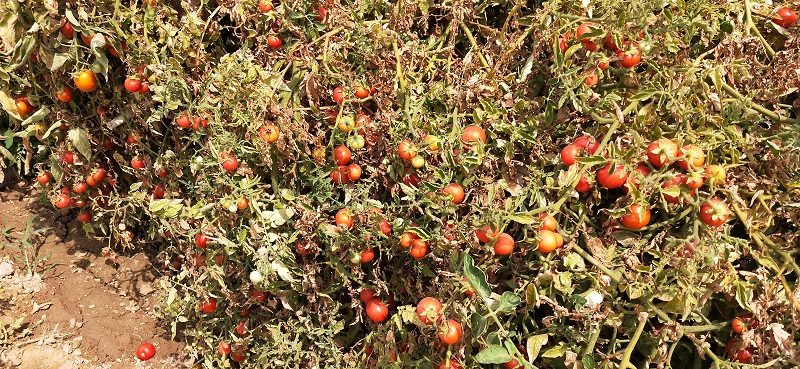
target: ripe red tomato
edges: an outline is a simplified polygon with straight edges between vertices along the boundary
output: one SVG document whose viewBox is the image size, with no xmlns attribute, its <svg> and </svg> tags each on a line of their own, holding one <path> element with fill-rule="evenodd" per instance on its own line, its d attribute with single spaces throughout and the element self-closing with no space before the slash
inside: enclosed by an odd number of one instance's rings
<svg viewBox="0 0 800 369">
<path fill-rule="evenodd" d="M 375 253 L 373 248 L 368 247 L 360 253 L 360 263 L 363 264 L 367 264 L 373 261 L 375 256 Z"/>
<path fill-rule="evenodd" d="M 698 189 L 703 186 L 704 181 L 703 174 L 699 172 L 692 172 L 688 174 L 686 182 L 687 187 L 691 189 Z"/>
<path fill-rule="evenodd" d="M 265 293 L 264 292 L 254 288 L 253 287 L 250 291 L 250 296 L 255 302 L 259 303 L 263 303 L 265 302 L 267 297 Z"/>
<path fill-rule="evenodd" d="M 341 105 L 344 101 L 344 95 L 343 88 L 342 86 L 339 86 L 335 87 L 332 93 L 332 100 L 336 103 Z"/>
<path fill-rule="evenodd" d="M 673 204 L 678 204 L 683 202 L 683 198 L 681 195 L 681 186 L 687 182 L 687 178 L 685 174 L 680 173 L 676 175 L 662 184 L 662 193 L 666 201 Z"/>
<path fill-rule="evenodd" d="M 235 333 L 239 336 L 244 336 L 248 333 L 248 329 L 247 325 L 245 321 L 240 321 L 237 325 L 235 329 Z"/>
<path fill-rule="evenodd" d="M 609 60 L 607 57 L 603 57 L 599 59 L 596 64 L 597 68 L 603 71 L 607 70 L 609 66 Z"/>
<path fill-rule="evenodd" d="M 84 193 L 88 188 L 88 185 L 84 182 L 77 182 L 73 187 L 73 192 L 80 194 Z"/>
<path fill-rule="evenodd" d="M 542 221 L 540 225 L 539 229 L 542 230 L 556 231 L 558 224 L 556 219 L 551 215 L 544 213 L 540 216 Z"/>
<path fill-rule="evenodd" d="M 149 92 L 150 92 L 150 87 L 149 83 L 145 81 L 146 82 L 142 82 L 141 86 L 138 91 L 141 94 L 145 94 Z"/>
<path fill-rule="evenodd" d="M 512 236 L 506 233 L 501 233 L 495 242 L 493 247 L 495 255 L 502 256 L 507 256 L 512 254 L 515 246 L 515 241 Z"/>
<path fill-rule="evenodd" d="M 658 168 L 670 163 L 678 156 L 678 147 L 673 141 L 665 138 L 662 138 L 650 143 L 647 148 L 646 152 L 648 159 L 653 167 Z"/>
<path fill-rule="evenodd" d="M 453 359 L 449 359 L 451 360 L 445 361 L 443 362 L 438 365 L 437 369 L 462 369 L 462 367 L 458 362 Z"/>
<path fill-rule="evenodd" d="M 619 51 L 619 49 L 615 43 L 613 39 L 613 37 L 611 33 L 609 33 L 605 36 L 604 41 L 604 48 L 613 52 L 615 52 Z"/>
<path fill-rule="evenodd" d="M 234 173 L 238 170 L 239 164 L 238 160 L 234 155 L 230 154 L 225 154 L 227 155 L 223 155 L 223 160 L 222 165 L 225 171 L 229 173 Z"/>
<path fill-rule="evenodd" d="M 420 177 L 415 173 L 409 173 L 403 178 L 402 182 L 406 185 L 411 187 L 415 187 L 418 186 L 421 181 Z"/>
<path fill-rule="evenodd" d="M 271 1 L 265 0 L 261 0 L 263 1 L 259 1 L 258 6 L 259 10 L 263 13 L 267 13 L 274 9 L 272 4 Z"/>
<path fill-rule="evenodd" d="M 384 321 L 388 318 L 389 312 L 386 306 L 381 300 L 377 298 L 372 298 L 367 304 L 366 309 L 366 313 L 369 319 L 376 323 L 380 323 Z"/>
<path fill-rule="evenodd" d="M 82 223 L 89 223 L 92 219 L 92 215 L 90 211 L 88 210 L 83 210 L 78 214 L 77 219 Z"/>
<path fill-rule="evenodd" d="M 782 7 L 777 9 L 772 17 L 771 21 L 776 24 L 784 28 L 789 28 L 793 26 L 797 21 L 798 17 L 795 11 L 790 8 L 786 7 Z"/>
<path fill-rule="evenodd" d="M 282 46 L 283 42 L 282 39 L 278 36 L 277 36 L 272 35 L 267 37 L 267 42 L 269 47 L 273 49 L 276 49 Z"/>
<path fill-rule="evenodd" d="M 73 90 L 67 86 L 63 86 L 56 94 L 56 98 L 60 101 L 64 103 L 68 103 L 72 101 L 73 99 Z"/>
<path fill-rule="evenodd" d="M 95 170 L 91 175 L 92 178 L 98 183 L 103 181 L 107 176 L 107 171 L 103 168 L 102 167 L 95 169 Z"/>
<path fill-rule="evenodd" d="M 209 239 L 208 239 L 202 232 L 198 233 L 194 236 L 194 242 L 197 247 L 201 249 L 206 249 L 208 244 Z"/>
<path fill-rule="evenodd" d="M 185 128 L 183 129 L 190 128 L 192 124 L 192 123 L 188 115 L 184 113 L 184 114 L 179 115 L 176 119 L 176 124 L 181 128 Z"/>
<path fill-rule="evenodd" d="M 562 150 L 560 156 L 562 161 L 566 166 L 570 166 L 576 163 L 576 158 L 579 157 L 583 150 L 583 148 L 575 144 L 567 144 Z"/>
<path fill-rule="evenodd" d="M 199 305 L 199 310 L 204 313 L 207 314 L 211 314 L 217 311 L 217 300 L 214 298 L 209 298 L 209 299 L 203 302 Z"/>
<path fill-rule="evenodd" d="M 145 159 L 139 156 L 136 156 L 132 158 L 130 163 L 132 168 L 135 170 L 141 170 L 145 168 Z"/>
<path fill-rule="evenodd" d="M 631 229 L 638 230 L 643 228 L 649 224 L 651 216 L 650 210 L 645 206 L 641 204 L 635 203 L 630 206 L 627 210 L 626 214 L 620 218 L 621 224 L 626 227 Z"/>
<path fill-rule="evenodd" d="M 751 363 L 753 359 L 753 352 L 752 348 L 747 347 L 743 340 L 738 337 L 734 337 L 729 340 L 725 347 L 725 351 L 728 357 L 732 360 L 739 363 Z"/>
<path fill-rule="evenodd" d="M 42 185 L 44 185 L 48 183 L 52 178 L 51 174 L 48 172 L 41 172 L 36 178 L 38 183 Z"/>
<path fill-rule="evenodd" d="M 220 341 L 218 345 L 217 351 L 222 357 L 229 355 L 231 351 L 231 345 L 228 343 L 224 341 Z"/>
<path fill-rule="evenodd" d="M 443 307 L 441 303 L 438 299 L 431 297 L 426 297 L 420 300 L 416 308 L 416 314 L 420 321 L 424 324 L 429 325 L 438 319 L 439 316 Z"/>
<path fill-rule="evenodd" d="M 516 369 L 521 367 L 521 366 L 516 359 L 513 359 L 503 364 L 503 367 L 506 369 Z"/>
<path fill-rule="evenodd" d="M 324 22 L 325 19 L 327 15 L 327 10 L 324 6 L 320 6 L 315 9 L 316 14 L 315 19 L 315 20 L 319 22 Z"/>
<path fill-rule="evenodd" d="M 126 142 L 130 145 L 134 145 L 138 143 L 140 136 L 138 133 L 134 132 L 131 132 L 126 138 Z"/>
<path fill-rule="evenodd" d="M 352 228 L 353 224 L 353 217 L 349 213 L 349 211 L 345 208 L 338 210 L 335 216 L 335 224 L 341 227 L 348 229 Z"/>
<path fill-rule="evenodd" d="M 352 156 L 350 149 L 344 145 L 340 145 L 334 149 L 334 159 L 337 164 L 341 166 L 350 163 Z"/>
<path fill-rule="evenodd" d="M 643 163 L 639 163 L 637 167 L 634 171 L 629 174 L 627 181 L 627 186 L 623 187 L 623 188 L 627 194 L 629 188 L 635 189 L 639 189 L 640 180 L 642 179 L 651 173 L 650 169 L 647 165 Z"/>
<path fill-rule="evenodd" d="M 609 189 L 615 189 L 624 185 L 627 180 L 628 172 L 623 165 L 609 162 L 596 173 L 596 182 L 603 187 Z"/>
<path fill-rule="evenodd" d="M 438 333 L 438 336 L 442 342 L 446 344 L 451 345 L 455 344 L 459 342 L 463 334 L 463 330 L 461 324 L 455 320 L 449 319 L 445 323 L 440 329 Z"/>
<path fill-rule="evenodd" d="M 596 86 L 599 82 L 599 76 L 594 72 L 589 72 L 591 73 L 587 74 L 584 80 L 584 84 L 588 87 L 592 87 Z"/>
<path fill-rule="evenodd" d="M 538 243 L 537 250 L 541 253 L 546 254 L 551 252 L 558 248 L 558 240 L 555 232 L 550 230 L 544 229 L 539 231 L 537 237 L 539 241 Z"/>
<path fill-rule="evenodd" d="M 747 329 L 747 323 L 740 317 L 735 317 L 731 322 L 731 328 L 734 333 L 741 334 Z"/>
<path fill-rule="evenodd" d="M 146 361 L 155 356 L 156 350 L 153 344 L 145 342 L 140 344 L 137 348 L 136 353 L 137 358 L 142 361 Z"/>
<path fill-rule="evenodd" d="M 377 294 L 375 290 L 371 288 L 363 288 L 359 293 L 361 301 L 366 304 L 370 301 L 375 298 L 376 294 Z"/>
<path fill-rule="evenodd" d="M 689 170 L 689 168 L 699 168 L 703 166 L 705 158 L 705 154 L 698 146 L 694 145 L 687 145 L 682 148 L 678 150 L 677 156 L 680 160 L 678 161 L 678 165 L 685 170 Z"/>
<path fill-rule="evenodd" d="M 66 20 L 60 29 L 60 32 L 63 37 L 70 40 L 74 38 L 74 28 L 70 22 Z"/>
<path fill-rule="evenodd" d="M 575 190 L 580 193 L 585 193 L 591 191 L 593 187 L 593 184 L 591 184 L 586 176 L 581 176 L 581 177 L 578 182 L 575 186 Z"/>
<path fill-rule="evenodd" d="M 73 164 L 74 162 L 75 154 L 71 151 L 64 151 L 61 155 L 61 159 L 63 163 L 69 164 Z"/>
<path fill-rule="evenodd" d="M 731 212 L 725 202 L 719 198 L 713 197 L 700 206 L 700 217 L 703 222 L 704 223 L 712 227 L 718 227 L 727 222 L 730 216 Z"/>
<path fill-rule="evenodd" d="M 639 64 L 641 60 L 641 51 L 635 46 L 626 51 L 621 51 L 617 52 L 617 56 L 619 59 L 619 65 L 624 68 L 632 68 Z"/>
<path fill-rule="evenodd" d="M 387 220 L 383 219 L 380 224 L 379 227 L 381 232 L 387 237 L 391 235 L 392 230 L 392 226 Z"/>
<path fill-rule="evenodd" d="M 124 86 L 125 90 L 131 93 L 135 93 L 139 91 L 141 88 L 142 84 L 140 80 L 136 77 L 135 77 L 130 76 L 125 79 Z"/>
<path fill-rule="evenodd" d="M 486 132 L 480 127 L 475 125 L 471 125 L 466 127 L 465 127 L 462 133 L 461 137 L 461 141 L 466 144 L 475 142 L 480 141 L 485 144 L 487 140 Z"/>
<path fill-rule="evenodd" d="M 400 239 L 400 243 L 401 247 L 407 248 L 411 247 L 414 240 L 418 238 L 417 235 L 411 232 L 404 232 L 403 234 L 402 232 Z"/>
<path fill-rule="evenodd" d="M 426 241 L 421 239 L 415 239 L 412 243 L 411 248 L 409 252 L 414 259 L 419 260 L 425 257 L 428 253 L 429 249 L 428 245 Z"/>
<path fill-rule="evenodd" d="M 453 204 L 460 204 L 464 199 L 465 195 L 463 187 L 459 184 L 455 183 L 451 183 L 441 190 L 442 194 L 446 196 L 450 196 Z"/>
<path fill-rule="evenodd" d="M 59 209 L 64 209 L 70 206 L 72 200 L 69 196 L 69 195 L 61 193 L 63 194 L 57 195 L 53 201 L 53 204 Z"/>
<path fill-rule="evenodd" d="M 597 48 L 597 44 L 591 40 L 588 36 L 583 36 L 586 34 L 592 32 L 595 25 L 591 23 L 587 22 L 588 23 L 582 23 L 577 29 L 575 33 L 577 37 L 583 44 L 586 49 L 590 51 L 595 51 Z"/>
<path fill-rule="evenodd" d="M 348 166 L 339 166 L 331 172 L 330 177 L 332 182 L 338 184 L 344 184 L 349 182 L 349 170 Z"/>
<path fill-rule="evenodd" d="M 356 98 L 360 99 L 364 99 L 370 96 L 370 91 L 369 89 L 362 86 L 357 86 L 355 89 L 354 94 Z"/>
<path fill-rule="evenodd" d="M 586 136 L 581 136 L 577 138 L 573 141 L 573 144 L 584 149 L 589 155 L 594 155 L 599 147 L 600 143 L 592 136 L 584 135 Z"/>
<path fill-rule="evenodd" d="M 352 163 L 347 167 L 347 171 L 349 180 L 354 181 L 356 181 L 360 179 L 362 173 L 362 169 L 361 168 L 358 164 L 354 163 Z"/>
<path fill-rule="evenodd" d="M 407 161 L 411 161 L 417 154 L 418 148 L 409 140 L 404 138 L 398 145 L 398 154 L 403 160 Z"/>
<path fill-rule="evenodd" d="M 476 229 L 475 233 L 480 242 L 487 243 L 499 237 L 500 235 L 500 230 L 494 230 L 493 227 L 487 224 L 480 228 Z"/>
<path fill-rule="evenodd" d="M 231 357 L 235 362 L 241 363 L 246 360 L 246 355 L 244 351 L 244 348 L 239 347 L 234 351 L 232 352 Z"/>
</svg>

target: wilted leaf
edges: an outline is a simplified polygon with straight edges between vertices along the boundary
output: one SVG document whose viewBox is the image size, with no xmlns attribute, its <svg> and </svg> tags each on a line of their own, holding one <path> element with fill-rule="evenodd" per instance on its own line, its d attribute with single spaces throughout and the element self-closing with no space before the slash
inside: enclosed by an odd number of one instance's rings
<svg viewBox="0 0 800 369">
<path fill-rule="evenodd" d="M 500 364 L 505 363 L 509 361 L 513 358 L 503 346 L 497 345 L 490 345 L 485 348 L 475 355 L 475 359 L 478 363 L 483 364 Z"/>
</svg>

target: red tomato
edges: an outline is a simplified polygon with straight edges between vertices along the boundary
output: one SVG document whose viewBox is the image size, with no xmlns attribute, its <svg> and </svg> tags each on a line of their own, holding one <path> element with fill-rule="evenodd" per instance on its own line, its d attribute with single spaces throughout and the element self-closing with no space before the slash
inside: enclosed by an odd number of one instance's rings
<svg viewBox="0 0 800 369">
<path fill-rule="evenodd" d="M 516 369 L 521 367 L 521 366 L 516 359 L 513 359 L 503 364 L 503 367 L 506 369 Z"/>
<path fill-rule="evenodd" d="M 259 10 L 263 13 L 267 13 L 273 10 L 273 6 L 271 2 L 269 1 L 259 1 L 258 6 Z"/>
<path fill-rule="evenodd" d="M 741 334 L 747 329 L 747 325 L 741 317 L 737 317 L 731 320 L 731 328 L 734 333 Z"/>
<path fill-rule="evenodd" d="M 67 86 L 63 86 L 62 89 L 57 92 L 56 97 L 58 100 L 64 103 L 68 103 L 72 101 L 73 99 L 73 90 Z"/>
<path fill-rule="evenodd" d="M 237 348 L 236 350 L 232 352 L 231 357 L 234 361 L 239 363 L 243 362 L 246 358 L 246 356 L 243 348 Z"/>
<path fill-rule="evenodd" d="M 339 165 L 346 165 L 351 162 L 352 155 L 350 149 L 344 145 L 340 145 L 334 149 L 334 158 L 335 162 Z"/>
<path fill-rule="evenodd" d="M 379 323 L 383 322 L 388 318 L 389 312 L 386 306 L 379 298 L 374 298 L 368 302 L 366 307 L 366 311 L 368 318 L 374 322 Z"/>
<path fill-rule="evenodd" d="M 373 261 L 375 256 L 375 253 L 373 248 L 367 248 L 361 252 L 360 255 L 360 263 L 363 264 L 367 264 Z"/>
<path fill-rule="evenodd" d="M 37 181 L 39 184 L 44 185 L 48 183 L 52 178 L 51 174 L 48 172 L 41 172 L 37 177 Z"/>
<path fill-rule="evenodd" d="M 319 22 L 324 22 L 328 12 L 326 8 L 322 6 L 320 6 L 315 9 L 316 14 L 315 19 L 315 20 Z"/>
<path fill-rule="evenodd" d="M 649 162 L 656 168 L 660 168 L 667 164 L 672 163 L 678 155 L 678 147 L 673 141 L 665 138 L 662 138 L 650 143 L 647 148 L 646 152 Z"/>
<path fill-rule="evenodd" d="M 332 95 L 332 100 L 336 103 L 341 105 L 344 101 L 344 95 L 343 88 L 342 86 L 338 86 L 334 88 Z"/>
<path fill-rule="evenodd" d="M 485 144 L 487 140 L 486 132 L 480 127 L 475 125 L 471 125 L 466 127 L 465 127 L 462 133 L 461 137 L 461 141 L 466 144 L 467 143 L 471 143 L 475 142 L 480 141 Z"/>
<path fill-rule="evenodd" d="M 729 340 L 725 347 L 725 351 L 728 357 L 732 360 L 736 362 L 743 363 L 751 363 L 753 359 L 753 352 L 752 348 L 747 347 L 743 340 L 738 337 L 734 337 Z"/>
<path fill-rule="evenodd" d="M 540 217 L 542 221 L 539 228 L 541 230 L 545 230 L 556 231 L 558 224 L 556 219 L 551 215 L 544 213 L 542 213 Z"/>
<path fill-rule="evenodd" d="M 777 9 L 772 17 L 772 22 L 784 28 L 789 28 L 793 26 L 796 22 L 798 17 L 795 11 L 790 8 L 786 7 L 782 7 Z"/>
<path fill-rule="evenodd" d="M 681 195 L 681 186 L 687 182 L 687 178 L 686 175 L 681 173 L 676 175 L 662 184 L 662 189 L 668 191 L 669 193 L 662 191 L 665 200 L 670 203 L 674 204 L 678 204 L 683 202 L 683 198 Z"/>
<path fill-rule="evenodd" d="M 575 164 L 576 160 L 580 155 L 583 150 L 583 148 L 575 144 L 567 144 L 562 150 L 560 156 L 562 161 L 566 166 L 570 166 Z"/>
<path fill-rule="evenodd" d="M 646 207 L 640 204 L 636 203 L 630 206 L 627 210 L 626 214 L 620 218 L 621 224 L 626 227 L 631 229 L 638 230 L 643 228 L 649 224 L 651 216 L 650 210 Z"/>
<path fill-rule="evenodd" d="M 359 86 L 355 88 L 354 96 L 359 99 L 364 99 L 370 96 L 370 91 L 369 89 L 362 86 Z"/>
<path fill-rule="evenodd" d="M 188 115 L 184 113 L 184 114 L 179 115 L 176 119 L 176 124 L 181 128 L 185 128 L 183 129 L 190 128 L 192 124 L 192 123 Z"/>
<path fill-rule="evenodd" d="M 615 52 L 619 51 L 619 49 L 615 43 L 613 39 L 612 33 L 611 35 L 610 33 L 605 36 L 604 41 L 604 48 L 613 52 Z"/>
<path fill-rule="evenodd" d="M 239 336 L 244 336 L 248 333 L 248 329 L 247 325 L 245 321 L 240 321 L 237 325 L 235 329 L 235 333 Z"/>
<path fill-rule="evenodd" d="M 265 293 L 264 292 L 254 288 L 253 287 L 250 291 L 250 296 L 255 302 L 259 303 L 263 303 L 265 302 L 267 297 Z"/>
<path fill-rule="evenodd" d="M 414 259 L 419 260 L 423 258 L 428 254 L 429 248 L 426 241 L 419 239 L 415 239 L 412 243 L 411 248 L 409 252 Z"/>
<path fill-rule="evenodd" d="M 704 178 L 702 173 L 698 172 L 692 172 L 688 175 L 686 183 L 687 187 L 691 188 L 692 189 L 698 189 L 702 186 L 704 182 Z"/>
<path fill-rule="evenodd" d="M 339 166 L 331 172 L 330 177 L 332 182 L 338 184 L 344 184 L 349 182 L 350 175 L 348 166 Z"/>
<path fill-rule="evenodd" d="M 587 36 L 584 37 L 585 34 L 592 32 L 595 25 L 587 22 L 588 23 L 582 23 L 577 29 L 575 33 L 578 39 L 583 43 L 585 48 L 590 51 L 595 51 L 597 48 L 597 44 L 594 42 Z"/>
<path fill-rule="evenodd" d="M 98 183 L 103 181 L 107 176 L 107 172 L 104 168 L 100 167 L 101 168 L 97 168 L 92 174 L 91 177 Z"/>
<path fill-rule="evenodd" d="M 359 296 L 360 294 L 360 299 L 363 303 L 367 303 L 372 300 L 376 296 L 376 292 L 374 289 L 370 288 L 364 288 L 360 291 Z"/>
<path fill-rule="evenodd" d="M 643 163 L 640 163 L 634 171 L 628 176 L 627 183 L 628 185 L 623 188 L 627 193 L 629 188 L 637 189 L 639 188 L 640 180 L 649 175 L 651 171 L 649 167 Z"/>
<path fill-rule="evenodd" d="M 355 163 L 351 163 L 347 168 L 348 178 L 352 181 L 356 181 L 360 179 L 362 172 L 362 171 L 361 167 L 357 164 Z"/>
<path fill-rule="evenodd" d="M 353 219 L 349 212 L 346 208 L 343 208 L 338 211 L 335 216 L 335 224 L 341 227 L 348 229 L 352 228 L 353 224 Z"/>
<path fill-rule="evenodd" d="M 451 345 L 455 344 L 459 342 L 463 334 L 463 330 L 461 324 L 454 320 L 451 319 L 446 321 L 443 327 L 441 327 L 438 333 L 438 336 L 442 342 L 446 344 Z"/>
<path fill-rule="evenodd" d="M 77 219 L 82 223 L 89 223 L 92 219 L 92 215 L 90 211 L 88 210 L 83 210 L 78 214 Z"/>
<path fill-rule="evenodd" d="M 596 182 L 607 189 L 615 189 L 624 185 L 627 180 L 628 172 L 625 167 L 616 163 L 607 163 L 604 167 L 599 170 L 596 175 Z"/>
<path fill-rule="evenodd" d="M 441 190 L 442 194 L 446 196 L 450 196 L 453 204 L 460 204 L 464 199 L 465 195 L 464 190 L 462 186 L 456 183 L 451 183 Z"/>
<path fill-rule="evenodd" d="M 267 42 L 269 47 L 273 49 L 276 49 L 282 46 L 283 42 L 281 38 L 278 36 L 272 36 L 272 35 L 267 37 Z"/>
<path fill-rule="evenodd" d="M 66 39 L 70 39 L 70 40 L 74 38 L 74 28 L 69 21 L 65 21 L 60 30 L 61 35 Z"/>
<path fill-rule="evenodd" d="M 700 217 L 703 222 L 704 223 L 712 227 L 718 227 L 727 222 L 729 219 L 731 213 L 726 203 L 719 198 L 713 197 L 701 205 L 700 210 Z"/>
<path fill-rule="evenodd" d="M 194 237 L 194 242 L 197 247 L 201 249 L 206 249 L 208 244 L 209 239 L 201 232 L 202 233 L 197 233 Z"/>
<path fill-rule="evenodd" d="M 441 303 L 438 299 L 431 297 L 426 297 L 420 300 L 416 308 L 416 314 L 420 321 L 424 324 L 429 325 L 438 319 L 439 316 L 443 307 Z"/>
<path fill-rule="evenodd" d="M 150 92 L 150 86 L 148 82 L 142 82 L 141 86 L 138 91 L 141 94 L 145 94 L 149 92 Z"/>
<path fill-rule="evenodd" d="M 133 93 L 138 92 L 141 88 L 142 84 L 140 80 L 136 77 L 129 77 L 131 76 L 127 77 L 124 83 L 124 87 L 127 92 Z"/>
<path fill-rule="evenodd" d="M 406 161 L 411 161 L 417 154 L 417 148 L 409 139 L 403 139 L 398 145 L 398 154 L 400 158 Z"/>
<path fill-rule="evenodd" d="M 487 224 L 480 228 L 476 229 L 475 233 L 480 242 L 487 243 L 499 237 L 501 232 L 498 230 L 494 230 L 493 227 Z"/>
<path fill-rule="evenodd" d="M 703 166 L 705 158 L 705 154 L 698 146 L 694 145 L 687 145 L 682 148 L 678 150 L 677 157 L 681 159 L 678 161 L 678 165 L 685 170 L 689 170 L 689 168 L 699 168 Z"/>
<path fill-rule="evenodd" d="M 71 151 L 64 151 L 61 156 L 62 163 L 63 162 L 67 164 L 73 164 L 75 156 L 73 152 Z"/>
<path fill-rule="evenodd" d="M 392 226 L 386 219 L 382 220 L 379 226 L 381 232 L 387 237 L 391 235 L 392 230 Z"/>
<path fill-rule="evenodd" d="M 209 298 L 209 299 L 203 302 L 199 305 L 199 310 L 204 313 L 207 314 L 211 314 L 217 311 L 217 300 L 214 298 Z"/>
<path fill-rule="evenodd" d="M 222 165 L 225 170 L 229 173 L 233 173 L 237 171 L 239 166 L 239 163 L 237 158 L 231 154 L 228 154 L 223 156 L 223 161 Z"/>
<path fill-rule="evenodd" d="M 596 73 L 592 72 L 585 76 L 584 82 L 586 86 L 591 88 L 592 87 L 596 86 L 599 82 L 599 77 Z"/>
<path fill-rule="evenodd" d="M 585 193 L 591 191 L 593 187 L 593 185 L 591 184 L 586 176 L 581 176 L 581 177 L 578 182 L 575 186 L 575 190 L 579 192 L 580 193 Z"/>
<path fill-rule="evenodd" d="M 580 136 L 573 141 L 573 144 L 578 146 L 582 148 L 591 155 L 594 155 L 599 147 L 600 142 L 596 140 L 593 136 Z"/>
<path fill-rule="evenodd" d="M 136 156 L 132 158 L 130 163 L 132 168 L 135 170 L 141 170 L 145 168 L 145 159 L 139 156 Z"/>
<path fill-rule="evenodd" d="M 506 233 L 501 233 L 495 242 L 493 247 L 495 255 L 502 256 L 507 256 L 512 254 L 515 246 L 515 241 L 512 236 Z"/>
<path fill-rule="evenodd" d="M 607 70 L 609 66 L 609 59 L 605 57 L 602 57 L 602 58 L 598 60 L 596 64 L 597 68 L 603 71 Z"/>
<path fill-rule="evenodd" d="M 558 239 L 555 232 L 548 230 L 544 229 L 539 231 L 537 237 L 539 241 L 538 243 L 537 250 L 541 253 L 546 254 L 551 252 L 558 248 Z"/>
<path fill-rule="evenodd" d="M 73 187 L 73 192 L 80 194 L 84 193 L 88 188 L 88 185 L 84 182 L 77 182 Z"/>
<path fill-rule="evenodd" d="M 218 344 L 217 352 L 222 356 L 227 356 L 231 351 L 231 345 L 228 343 L 224 341 L 220 341 L 219 346 Z"/>
<path fill-rule="evenodd" d="M 155 356 L 156 350 L 153 344 L 145 342 L 140 344 L 137 348 L 136 353 L 137 358 L 142 361 L 146 361 Z"/>
<path fill-rule="evenodd" d="M 418 238 L 417 235 L 411 232 L 405 232 L 401 234 L 400 241 L 400 246 L 406 248 L 407 248 L 411 247 L 414 240 Z"/>
<path fill-rule="evenodd" d="M 638 47 L 634 46 L 627 51 L 621 51 L 617 52 L 617 56 L 619 59 L 619 65 L 624 68 L 632 68 L 639 64 L 641 60 L 641 53 Z"/>
<path fill-rule="evenodd" d="M 64 194 L 62 193 L 54 198 L 53 203 L 56 208 L 60 209 L 64 209 L 70 206 L 72 199 L 68 196 L 70 195 Z"/>
</svg>

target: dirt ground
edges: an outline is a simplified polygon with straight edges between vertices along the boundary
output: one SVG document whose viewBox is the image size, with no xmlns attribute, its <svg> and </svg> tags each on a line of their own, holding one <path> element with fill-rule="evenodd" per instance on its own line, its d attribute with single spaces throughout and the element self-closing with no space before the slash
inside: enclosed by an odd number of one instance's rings
<svg viewBox="0 0 800 369">
<path fill-rule="evenodd" d="M 109 252 L 101 242 L 85 238 L 79 222 L 69 221 L 49 206 L 44 206 L 24 188 L 0 190 L 0 368 L 39 369 L 52 369 L 182 368 L 191 366 L 182 355 L 184 344 L 170 340 L 169 322 L 158 322 L 154 313 L 159 293 L 159 272 L 143 252 L 120 255 Z M 156 357 L 146 362 L 140 362 L 135 356 L 136 347 L 143 341 L 153 342 L 157 350 Z M 32 230 L 43 230 L 39 237 L 25 237 L 25 228 L 32 218 Z"/>
</svg>

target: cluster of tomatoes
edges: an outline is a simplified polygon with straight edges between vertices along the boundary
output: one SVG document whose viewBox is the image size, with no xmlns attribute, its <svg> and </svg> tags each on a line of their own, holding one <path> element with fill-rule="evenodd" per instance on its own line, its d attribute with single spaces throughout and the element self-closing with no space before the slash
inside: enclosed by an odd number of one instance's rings
<svg viewBox="0 0 800 369">
<path fill-rule="evenodd" d="M 725 347 L 726 354 L 730 359 L 740 363 L 752 363 L 754 353 L 752 348 L 748 346 L 746 342 L 740 337 L 746 331 L 754 329 L 758 327 L 758 320 L 753 317 L 749 314 L 738 316 L 731 320 L 730 329 L 736 336 L 732 337 L 727 343 Z"/>
</svg>

